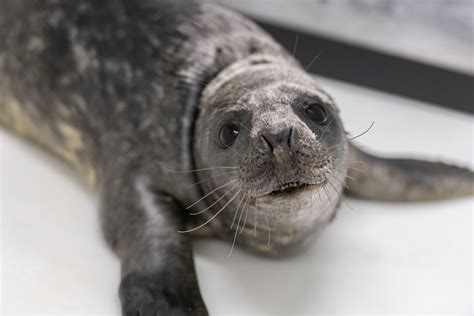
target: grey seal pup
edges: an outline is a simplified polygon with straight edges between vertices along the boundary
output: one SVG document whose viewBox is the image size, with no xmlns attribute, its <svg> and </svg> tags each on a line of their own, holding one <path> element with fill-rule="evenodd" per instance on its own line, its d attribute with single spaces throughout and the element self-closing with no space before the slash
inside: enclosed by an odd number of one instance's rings
<svg viewBox="0 0 474 316">
<path fill-rule="evenodd" d="M 105 239 L 121 261 L 121 282 L 119 291 L 123 315 L 206 315 L 207 311 L 199 290 L 192 257 L 191 238 L 201 235 L 214 236 L 257 253 L 277 257 L 286 256 L 301 250 L 335 217 L 343 193 L 362 198 L 396 201 L 421 201 L 472 195 L 473 173 L 467 169 L 440 163 L 403 159 L 383 159 L 364 152 L 353 145 L 341 122 L 335 102 L 290 54 L 253 23 L 237 14 L 215 5 L 193 1 L 150 0 L 120 1 L 1 0 L 0 5 L 0 122 L 7 128 L 47 148 L 79 171 L 100 193 L 100 211 Z"/>
</svg>

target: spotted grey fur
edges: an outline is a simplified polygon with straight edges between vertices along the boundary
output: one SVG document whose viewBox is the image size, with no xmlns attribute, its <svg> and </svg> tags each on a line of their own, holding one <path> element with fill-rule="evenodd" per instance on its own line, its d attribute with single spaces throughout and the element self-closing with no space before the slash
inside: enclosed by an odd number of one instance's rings
<svg viewBox="0 0 474 316">
<path fill-rule="evenodd" d="M 357 150 L 346 137 L 335 103 L 285 50 L 249 20 L 217 6 L 195 1 L 169 0 L 106 1 L 2 0 L 0 4 L 0 122 L 9 129 L 46 147 L 76 168 L 100 191 L 102 223 L 106 239 L 122 262 L 120 296 L 124 315 L 206 315 L 207 311 L 199 291 L 193 263 L 189 232 L 199 232 L 206 229 L 213 234 L 252 251 L 273 256 L 289 254 L 304 247 L 335 216 L 344 184 L 349 185 L 348 193 L 361 197 L 388 200 L 427 200 L 472 194 L 472 172 L 466 169 L 435 163 L 398 159 L 382 159 Z M 227 118 L 237 122 L 240 128 L 239 136 L 231 148 L 218 147 L 219 128 Z M 324 127 L 309 121 L 304 112 L 304 106 L 313 101 L 325 107 L 329 118 Z M 357 161 L 365 162 L 362 166 L 350 166 Z M 188 211 L 199 215 L 188 216 Z"/>
</svg>

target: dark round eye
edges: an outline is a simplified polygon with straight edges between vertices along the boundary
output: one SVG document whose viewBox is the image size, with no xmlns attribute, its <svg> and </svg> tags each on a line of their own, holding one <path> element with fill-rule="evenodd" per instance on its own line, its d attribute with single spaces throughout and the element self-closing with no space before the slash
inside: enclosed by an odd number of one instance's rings
<svg viewBox="0 0 474 316">
<path fill-rule="evenodd" d="M 327 123 L 328 119 L 328 116 L 326 111 L 323 106 L 317 103 L 311 103 L 306 107 L 305 112 L 308 118 L 315 122 L 319 124 L 323 124 Z"/>
<path fill-rule="evenodd" d="M 225 123 L 221 128 L 219 132 L 219 140 L 222 146 L 225 148 L 232 146 L 232 145 L 239 134 L 239 126 L 234 123 Z"/>
</svg>

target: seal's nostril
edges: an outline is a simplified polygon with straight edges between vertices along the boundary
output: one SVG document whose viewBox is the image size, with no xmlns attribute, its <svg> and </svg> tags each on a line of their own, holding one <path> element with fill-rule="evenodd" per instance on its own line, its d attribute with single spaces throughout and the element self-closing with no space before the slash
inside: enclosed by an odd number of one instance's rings
<svg viewBox="0 0 474 316">
<path fill-rule="evenodd" d="M 270 151 L 274 151 L 277 147 L 282 146 L 287 151 L 291 151 L 294 146 L 295 142 L 294 138 L 296 133 L 294 132 L 293 127 L 291 128 L 285 129 L 275 133 L 267 132 L 261 132 L 259 135 L 263 140 Z"/>
<path fill-rule="evenodd" d="M 293 136 L 294 134 L 293 132 L 293 128 L 290 128 L 289 133 L 288 131 L 287 145 L 290 150 L 293 146 L 294 142 Z"/>
<path fill-rule="evenodd" d="M 261 133 L 260 135 L 261 137 L 267 145 L 269 147 L 270 151 L 273 151 L 273 147 L 270 141 Z"/>
</svg>

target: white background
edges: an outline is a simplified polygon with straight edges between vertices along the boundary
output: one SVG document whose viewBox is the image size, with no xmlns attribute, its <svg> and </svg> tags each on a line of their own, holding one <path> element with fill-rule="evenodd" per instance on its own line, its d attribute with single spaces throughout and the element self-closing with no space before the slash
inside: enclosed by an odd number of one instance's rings
<svg viewBox="0 0 474 316">
<path fill-rule="evenodd" d="M 197 272 L 204 298 L 212 315 L 312 315 L 318 313 L 409 313 L 414 314 L 427 313 L 471 315 L 474 300 L 472 290 L 473 216 L 473 198 L 452 201 L 423 203 L 382 203 L 348 200 L 354 211 L 343 204 L 337 219 L 307 252 L 297 257 L 281 260 L 262 259 L 237 250 L 227 259 L 230 245 L 219 241 L 195 242 Z M 118 288 L 119 280 L 119 262 L 107 247 L 101 236 L 96 208 L 98 198 L 76 175 L 56 159 L 35 147 L 1 130 L 1 246 L 2 264 L 1 287 L 4 314 L 119 314 Z M 473 120 L 470 116 L 325 79 L 322 83 L 339 104 L 346 127 L 354 135 L 363 131 L 375 120 L 375 127 L 358 141 L 377 153 L 439 159 L 473 167 Z"/>
</svg>

